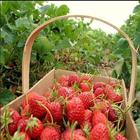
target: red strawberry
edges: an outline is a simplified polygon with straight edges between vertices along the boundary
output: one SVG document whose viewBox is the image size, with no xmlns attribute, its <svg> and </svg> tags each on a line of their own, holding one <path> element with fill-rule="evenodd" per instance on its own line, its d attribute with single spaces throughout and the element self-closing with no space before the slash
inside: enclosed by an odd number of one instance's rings
<svg viewBox="0 0 140 140">
<path fill-rule="evenodd" d="M 28 120 L 27 125 L 27 131 L 28 135 L 32 138 L 35 139 L 39 138 L 40 135 L 43 129 L 43 125 L 41 121 L 37 118 L 36 117 L 32 117 Z"/>
<path fill-rule="evenodd" d="M 99 110 L 94 110 L 96 111 L 93 111 L 92 124 L 92 126 L 94 126 L 99 123 L 107 124 L 107 119 L 105 115 Z"/>
<path fill-rule="evenodd" d="M 63 115 L 62 112 L 63 114 L 63 109 L 60 103 L 58 102 L 51 102 L 51 103 L 49 107 L 50 113 L 52 114 L 53 120 L 57 121 L 58 122 L 62 120 Z M 51 119 L 49 114 L 47 113 L 45 118 L 50 121 Z"/>
<path fill-rule="evenodd" d="M 18 121 L 18 125 L 17 123 L 19 129 L 21 130 L 19 131 L 25 131 L 27 124 L 28 120 L 24 118 L 22 118 Z"/>
<path fill-rule="evenodd" d="M 89 84 L 85 82 L 83 82 L 79 84 L 79 86 L 82 92 L 90 91 L 91 90 Z"/>
<path fill-rule="evenodd" d="M 65 75 L 61 76 L 58 80 L 58 84 L 59 82 L 61 86 L 63 86 L 67 87 L 68 85 L 68 76 L 63 76 Z"/>
<path fill-rule="evenodd" d="M 77 83 L 78 84 L 80 80 L 79 76 L 76 74 L 72 74 L 68 76 L 68 85 L 71 86 L 75 83 Z"/>
<path fill-rule="evenodd" d="M 101 123 L 99 123 L 93 127 L 90 133 L 90 140 L 110 140 L 109 136 L 109 132 L 107 127 L 105 127 L 107 126 Z"/>
<path fill-rule="evenodd" d="M 72 130 L 70 129 L 66 129 L 61 135 L 61 140 L 71 140 L 71 135 L 73 139 L 74 140 L 87 140 L 84 136 L 84 134 L 82 130 L 81 129 L 77 129 L 73 131 L 73 136 L 72 134 Z"/>
<path fill-rule="evenodd" d="M 108 89 L 107 93 L 106 93 L 108 100 L 110 100 L 112 102 L 119 102 L 123 100 L 122 96 L 115 93 L 112 89 Z"/>
<path fill-rule="evenodd" d="M 8 127 L 10 135 L 12 135 L 16 132 L 18 125 L 17 127 L 18 122 L 21 118 L 21 117 L 17 111 L 13 109 L 10 109 L 10 124 L 9 122 Z"/>
<path fill-rule="evenodd" d="M 108 120 L 112 122 L 116 121 L 118 117 L 117 118 L 117 114 L 115 110 L 116 109 L 114 109 L 111 107 L 109 107 L 108 116 Z"/>
<path fill-rule="evenodd" d="M 29 136 L 27 136 L 29 135 L 24 132 L 19 132 L 17 130 L 12 138 L 12 140 L 31 140 Z"/>
<path fill-rule="evenodd" d="M 109 107 L 111 106 L 109 102 L 106 100 L 97 99 L 96 98 L 94 107 L 96 110 L 100 110 L 104 115 L 105 113 L 106 117 L 108 117 Z"/>
<path fill-rule="evenodd" d="M 111 90 L 113 91 L 114 90 L 112 86 L 108 84 L 106 84 L 104 88 L 104 90 L 106 94 Z"/>
<path fill-rule="evenodd" d="M 94 92 L 97 88 L 101 87 L 99 88 L 104 88 L 106 84 L 103 82 L 97 82 L 95 83 L 94 83 L 93 88 Z"/>
<path fill-rule="evenodd" d="M 66 113 L 67 119 L 71 122 L 79 121 L 77 122 L 81 123 L 84 118 L 84 112 L 85 112 L 83 103 L 82 102 L 80 99 L 81 98 L 75 97 L 74 97 L 70 100 L 69 100 L 66 106 Z"/>
<path fill-rule="evenodd" d="M 122 134 L 119 133 L 115 136 L 115 140 L 127 140 L 127 138 L 125 138 Z"/>
<path fill-rule="evenodd" d="M 109 83 L 108 84 L 114 88 L 116 87 L 117 83 L 114 81 L 109 81 Z"/>
<path fill-rule="evenodd" d="M 29 102 L 30 110 L 31 114 L 33 114 L 33 116 L 39 118 L 39 119 L 43 117 L 46 113 L 46 110 L 44 106 L 47 106 L 48 108 L 48 103 L 45 97 L 41 96 L 37 94 L 34 94 L 30 99 L 29 97 L 29 101 L 27 102 Z"/>
<path fill-rule="evenodd" d="M 63 96 L 64 98 L 69 97 L 67 98 L 72 98 L 74 95 L 74 91 L 75 93 L 74 89 L 66 87 L 60 87 L 58 90 L 58 94 L 59 96 Z"/>
<path fill-rule="evenodd" d="M 21 105 L 23 109 L 28 103 L 28 101 L 31 97 L 32 98 L 33 95 L 34 97 L 37 93 L 33 91 L 28 94 L 26 96 L 24 100 L 22 100 L 22 104 Z"/>
<path fill-rule="evenodd" d="M 78 135 L 83 136 L 85 136 L 84 132 L 80 129 L 75 129 L 74 132 L 75 133 Z"/>
<path fill-rule="evenodd" d="M 85 109 L 84 118 L 81 124 L 82 130 L 87 124 L 88 126 L 88 128 L 91 129 L 92 127 L 92 111 L 91 111 L 87 109 L 86 111 Z"/>
<path fill-rule="evenodd" d="M 46 127 L 42 132 L 40 136 L 40 140 L 60 140 L 60 134 L 58 130 L 57 132 L 57 129 L 53 127 Z"/>
<path fill-rule="evenodd" d="M 95 89 L 94 93 L 95 97 L 101 97 L 99 96 L 104 95 L 104 89 L 99 87 Z"/>
<path fill-rule="evenodd" d="M 88 92 L 84 92 L 78 95 L 78 96 L 81 100 L 82 101 L 85 108 L 86 109 L 87 109 L 92 106 L 93 102 L 93 98 L 92 94 L 91 94 Z"/>
</svg>

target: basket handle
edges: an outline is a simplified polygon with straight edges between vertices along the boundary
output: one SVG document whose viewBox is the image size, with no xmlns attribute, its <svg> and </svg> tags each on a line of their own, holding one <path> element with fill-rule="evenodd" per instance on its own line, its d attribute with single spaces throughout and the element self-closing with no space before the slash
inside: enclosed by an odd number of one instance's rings
<svg viewBox="0 0 140 140">
<path fill-rule="evenodd" d="M 131 103 L 133 99 L 135 91 L 136 79 L 136 73 L 137 59 L 136 55 L 137 53 L 134 47 L 133 43 L 126 33 L 124 32 L 120 29 L 114 25 L 109 22 L 106 21 L 102 19 L 96 17 L 84 15 L 67 15 L 65 16 L 61 16 L 55 17 L 47 21 L 43 24 L 42 24 L 32 31 L 28 38 L 27 39 L 25 45 L 23 54 L 22 67 L 22 89 L 23 93 L 26 93 L 29 89 L 29 78 L 30 62 L 32 46 L 34 42 L 34 41 L 39 34 L 41 30 L 42 30 L 47 26 L 52 23 L 58 20 L 66 19 L 71 17 L 76 18 L 80 17 L 81 18 L 86 18 L 99 21 L 104 23 L 110 26 L 115 29 L 127 40 L 131 51 L 132 59 L 132 69 L 131 80 L 129 94 L 128 102 Z"/>
</svg>

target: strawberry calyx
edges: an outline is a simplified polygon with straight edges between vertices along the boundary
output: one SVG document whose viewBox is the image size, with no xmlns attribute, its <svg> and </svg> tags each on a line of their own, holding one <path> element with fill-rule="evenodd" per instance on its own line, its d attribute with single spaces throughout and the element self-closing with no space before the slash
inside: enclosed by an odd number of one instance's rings
<svg viewBox="0 0 140 140">
<path fill-rule="evenodd" d="M 20 132 L 19 128 L 14 134 L 12 138 L 10 139 L 13 140 L 22 140 L 29 139 L 29 136 L 24 132 Z"/>
<path fill-rule="evenodd" d="M 111 140 L 114 140 L 115 135 L 117 134 L 117 130 L 116 127 L 112 128 L 114 127 L 110 127 L 108 126 L 109 133 L 110 137 Z"/>
<path fill-rule="evenodd" d="M 27 131 L 28 128 L 32 134 L 32 132 L 33 128 L 38 125 L 37 121 L 39 120 L 35 117 L 31 116 L 28 121 L 27 125 L 25 129 Z"/>
<path fill-rule="evenodd" d="M 74 123 L 70 123 L 68 120 L 67 123 L 63 117 L 63 122 L 66 129 L 69 130 L 67 129 L 71 130 L 70 133 L 71 131 L 70 136 L 70 140 L 73 140 L 74 130 L 75 130 L 77 125 L 78 125 L 78 122 L 76 120 Z"/>
<path fill-rule="evenodd" d="M 82 129 L 88 139 L 89 139 L 90 135 L 90 129 L 91 129 L 89 125 L 90 124 L 85 124 L 83 129 Z"/>
<path fill-rule="evenodd" d="M 11 116 L 13 112 L 9 111 L 9 109 L 10 108 L 6 107 L 5 106 L 4 111 L 3 113 L 0 117 L 1 122 L 0 122 L 2 126 L 0 127 L 3 128 L 5 127 L 8 126 L 8 124 L 12 122 Z"/>
<path fill-rule="evenodd" d="M 80 92 L 82 90 L 79 88 L 79 84 L 78 83 L 74 83 L 72 86 L 72 88 L 76 89 L 75 90 Z"/>
<path fill-rule="evenodd" d="M 71 126 L 71 133 L 70 140 L 73 140 L 73 134 L 76 127 L 78 123 L 76 120 Z"/>
<path fill-rule="evenodd" d="M 11 115 L 14 113 L 10 111 L 9 112 L 9 108 L 7 105 L 4 109 L 4 111 L 2 115 L 0 116 L 0 120 L 1 128 L 0 128 L 2 135 L 3 138 L 5 133 L 6 135 L 6 136 L 9 140 L 11 137 L 9 132 L 8 125 L 12 122 Z M 5 132 L 6 130 L 6 134 Z"/>
</svg>

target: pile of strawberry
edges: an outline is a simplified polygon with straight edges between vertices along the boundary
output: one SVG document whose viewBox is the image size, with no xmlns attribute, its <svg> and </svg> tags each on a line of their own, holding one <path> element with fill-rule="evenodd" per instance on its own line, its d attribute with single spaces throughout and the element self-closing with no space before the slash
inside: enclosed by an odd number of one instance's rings
<svg viewBox="0 0 140 140">
<path fill-rule="evenodd" d="M 19 108 L 19 112 L 11 108 L 5 110 L 1 118 L 1 126 L 2 138 L 6 137 L 11 140 L 128 140 L 124 135 L 125 125 L 125 115 L 126 111 L 122 107 L 123 98 L 121 93 L 121 89 L 119 83 L 112 81 L 107 82 L 109 83 L 99 82 L 93 82 L 92 77 L 86 74 L 79 76 L 76 74 L 73 74 L 66 76 L 62 75 L 58 80 L 59 81 L 55 81 L 53 86 L 44 93 L 43 96 L 35 92 L 30 92 L 22 102 L 21 106 Z"/>
</svg>

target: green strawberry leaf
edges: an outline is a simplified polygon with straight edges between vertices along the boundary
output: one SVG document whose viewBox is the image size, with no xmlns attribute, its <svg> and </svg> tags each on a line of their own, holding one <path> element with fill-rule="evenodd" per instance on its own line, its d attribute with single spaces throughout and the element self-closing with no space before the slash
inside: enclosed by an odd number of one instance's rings
<svg viewBox="0 0 140 140">
<path fill-rule="evenodd" d="M 5 105 L 16 98 L 16 96 L 10 91 L 6 89 L 5 89 L 1 91 L 0 94 L 0 105 Z"/>
<path fill-rule="evenodd" d="M 38 122 L 38 119 L 34 117 L 31 117 L 28 122 L 26 129 L 26 130 L 29 129 L 32 134 L 32 132 L 33 128 L 38 125 L 37 120 Z"/>
</svg>

